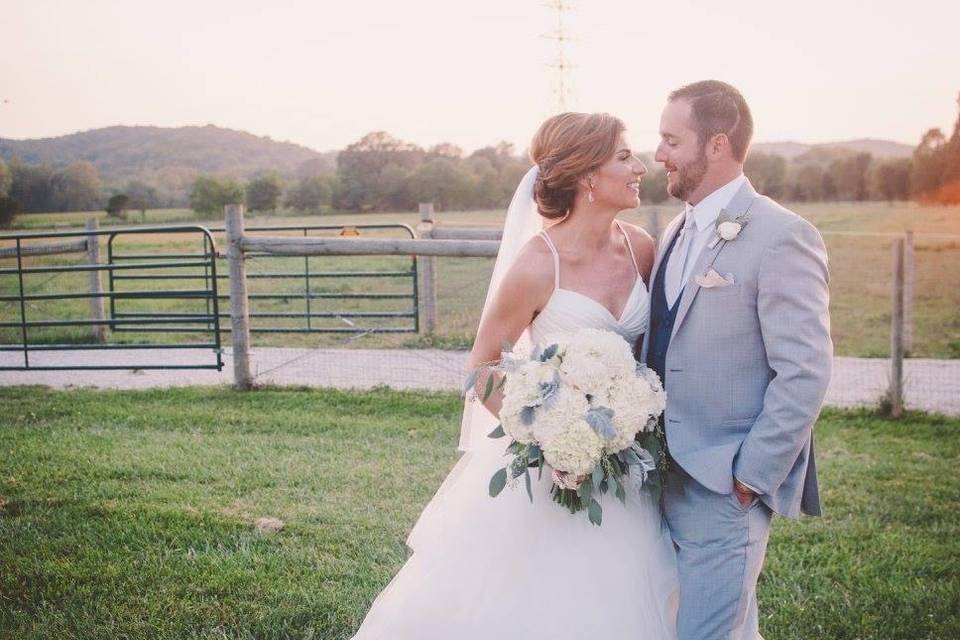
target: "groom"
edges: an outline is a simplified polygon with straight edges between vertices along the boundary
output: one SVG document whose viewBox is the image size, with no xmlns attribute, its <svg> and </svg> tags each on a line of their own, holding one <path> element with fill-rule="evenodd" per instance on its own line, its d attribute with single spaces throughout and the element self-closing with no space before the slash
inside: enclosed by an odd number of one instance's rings
<svg viewBox="0 0 960 640">
<path fill-rule="evenodd" d="M 661 142 L 654 158 L 667 169 L 669 194 L 685 202 L 685 210 L 665 229 L 654 266 L 650 326 L 642 346 L 641 358 L 661 376 L 668 395 L 663 419 L 671 466 L 663 493 L 663 510 L 677 551 L 680 585 L 678 640 L 759 639 L 756 584 L 763 563 L 773 511 L 790 518 L 821 514 L 812 433 L 831 376 L 832 346 L 829 329 L 827 256 L 821 237 L 812 224 L 755 191 L 742 172 L 753 129 L 751 113 L 741 93 L 726 83 L 709 80 L 688 85 L 671 93 L 660 122 Z"/>
</svg>

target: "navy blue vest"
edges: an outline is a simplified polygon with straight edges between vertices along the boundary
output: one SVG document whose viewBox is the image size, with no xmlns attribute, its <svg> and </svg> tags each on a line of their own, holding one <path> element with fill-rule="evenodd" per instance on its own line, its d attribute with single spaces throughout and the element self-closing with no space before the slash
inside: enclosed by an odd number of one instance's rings
<svg viewBox="0 0 960 640">
<path fill-rule="evenodd" d="M 672 308 L 668 307 L 664 285 L 664 277 L 667 265 L 675 245 L 680 234 L 676 232 L 662 259 L 653 281 L 653 287 L 649 328 L 650 335 L 648 344 L 647 365 L 658 374 L 661 380 L 665 385 L 666 356 L 683 291 L 678 295 Z"/>
</svg>

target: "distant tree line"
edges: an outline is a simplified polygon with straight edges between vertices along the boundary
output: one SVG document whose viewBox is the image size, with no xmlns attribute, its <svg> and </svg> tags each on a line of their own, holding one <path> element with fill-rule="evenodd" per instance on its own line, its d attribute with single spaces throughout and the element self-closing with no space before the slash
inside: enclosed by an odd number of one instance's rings
<svg viewBox="0 0 960 640">
<path fill-rule="evenodd" d="M 245 181 L 232 177 L 202 175 L 183 167 L 164 168 L 150 183 L 132 179 L 120 188 L 105 189 L 92 162 L 78 161 L 63 167 L 0 160 L 0 226 L 7 226 L 19 212 L 106 210 L 113 215 L 122 215 L 127 209 L 142 210 L 187 204 L 202 216 L 219 217 L 225 204 L 244 201 L 251 211 L 270 212 L 284 207 L 306 213 L 320 213 L 331 210 L 356 212 L 413 210 L 419 202 L 432 202 L 441 210 L 504 208 L 529 164 L 507 142 L 479 149 L 468 155 L 451 143 L 442 143 L 426 149 L 379 131 L 368 134 L 336 154 L 335 164 L 328 154 L 302 164 L 296 175 L 262 172 Z M 949 139 L 938 128 L 926 131 L 911 158 L 882 158 L 839 148 L 819 147 L 788 160 L 779 155 L 756 152 L 749 154 L 744 170 L 759 191 L 774 198 L 789 201 L 892 201 L 914 199 L 929 203 L 960 203 L 960 116 Z M 650 172 L 641 185 L 641 199 L 648 204 L 668 201 L 665 170 L 646 158 Z"/>
<path fill-rule="evenodd" d="M 303 175 L 296 180 L 286 181 L 275 172 L 255 176 L 244 185 L 234 179 L 223 177 L 201 176 L 195 180 L 190 196 L 191 208 L 203 215 L 217 215 L 225 203 L 237 201 L 238 194 L 243 194 L 248 210 L 268 212 L 283 207 L 311 214 L 329 210 L 357 212 L 414 210 L 420 202 L 433 202 L 440 210 L 456 210 L 506 207 L 517 184 L 529 167 L 527 161 L 515 153 L 511 144 L 505 143 L 480 149 L 467 156 L 456 145 L 444 143 L 425 149 L 398 139 L 385 132 L 372 132 L 340 152 L 333 171 L 318 166 L 319 173 Z"/>
<path fill-rule="evenodd" d="M 913 155 L 912 161 L 911 179 L 916 198 L 923 202 L 939 204 L 955 204 L 960 203 L 960 112 L 952 133 L 948 140 L 939 128 L 930 129 L 923 136 Z M 956 102 L 960 111 L 960 95 Z"/>
</svg>

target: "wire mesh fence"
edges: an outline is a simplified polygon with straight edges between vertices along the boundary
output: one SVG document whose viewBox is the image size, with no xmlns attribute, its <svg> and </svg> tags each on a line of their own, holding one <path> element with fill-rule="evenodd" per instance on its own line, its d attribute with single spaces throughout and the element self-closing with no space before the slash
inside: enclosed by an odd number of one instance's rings
<svg viewBox="0 0 960 640">
<path fill-rule="evenodd" d="M 381 329 L 416 327 L 415 267 L 410 256 L 248 256 L 247 267 L 252 322 L 284 330 L 252 333 L 253 375 L 258 384 L 325 384 L 363 388 L 385 383 L 395 387 L 456 389 L 463 379 L 464 353 L 472 343 L 493 265 L 493 258 L 436 257 L 436 330 L 383 333 Z M 889 388 L 892 294 L 891 243 L 898 233 L 823 230 L 830 260 L 832 331 L 836 349 L 838 382 L 831 390 L 830 402 L 841 405 L 878 403 Z M 926 408 L 960 414 L 960 235 L 916 232 L 906 271 L 905 388 L 907 407 Z M 80 318 L 88 313 L 86 300 L 58 298 L 54 294 L 85 288 L 83 273 L 34 273 L 24 278 L 24 291 L 51 294 L 49 299 L 28 301 L 27 310 L 32 319 Z M 118 301 L 113 312 L 167 315 L 205 313 L 207 304 L 197 300 L 138 300 L 133 297 Z M 157 234 L 117 245 L 117 253 L 156 254 L 196 250 L 189 241 L 170 234 Z M 110 344 L 140 346 L 158 340 L 188 344 L 204 338 L 189 333 L 175 334 L 155 327 L 156 331 L 111 331 L 107 339 Z M 39 327 L 30 329 L 30 339 L 38 343 L 83 344 L 94 339 L 84 327 Z M 199 382 L 230 383 L 230 333 L 224 333 L 224 373 L 194 372 Z M 83 261 L 82 253 L 50 256 L 23 256 L 24 265 L 67 265 Z M 669 213 L 662 211 L 655 226 L 648 211 L 629 213 L 626 219 L 640 223 L 653 232 L 665 228 Z M 155 282 L 148 279 L 117 281 L 115 290 L 133 293 L 150 290 Z M 111 373 L 86 374 L 79 382 L 110 385 Z M 19 313 L 14 303 L 0 301 L 0 320 L 9 320 Z M 0 328 L 0 344 L 18 341 L 16 328 Z M 361 228 L 362 237 L 389 237 L 394 231 Z M 203 286 L 201 275 L 180 283 L 186 288 Z M 0 278 L 0 291 L 9 293 L 14 285 L 10 278 Z M 303 235 L 303 229 L 286 229 L 269 235 Z M 117 352 L 111 358 L 135 358 L 128 363 L 135 369 L 136 356 Z M 66 363 L 83 355 L 64 353 L 56 356 Z M 223 300 L 223 326 L 229 328 L 227 300 Z M 333 235 L 345 232 L 340 226 L 315 233 Z M 213 234 L 221 251 L 225 245 L 219 231 Z M 327 334 L 304 330 L 317 328 L 334 330 Z M 219 294 L 225 298 L 228 290 L 224 281 Z M 156 275 L 174 275 L 172 270 L 159 270 Z M 190 351 L 175 355 L 189 360 Z M 186 378 L 167 378 L 173 384 Z"/>
</svg>

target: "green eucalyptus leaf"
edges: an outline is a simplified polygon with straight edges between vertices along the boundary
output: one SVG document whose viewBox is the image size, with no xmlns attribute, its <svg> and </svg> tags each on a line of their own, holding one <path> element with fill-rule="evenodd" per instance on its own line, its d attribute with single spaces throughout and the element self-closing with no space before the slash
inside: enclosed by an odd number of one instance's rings
<svg viewBox="0 0 960 640">
<path fill-rule="evenodd" d="M 599 492 L 601 483 L 604 477 L 604 472 L 601 465 L 597 465 L 594 469 L 592 473 L 592 479 L 593 489 Z"/>
<path fill-rule="evenodd" d="M 533 424 L 535 415 L 535 407 L 529 406 L 524 406 L 521 410 L 519 415 L 522 423 L 526 426 L 529 426 Z"/>
<path fill-rule="evenodd" d="M 502 468 L 495 473 L 490 480 L 489 489 L 489 493 L 491 497 L 495 497 L 501 493 L 506 486 L 507 478 L 507 468 Z"/>
<path fill-rule="evenodd" d="M 465 395 L 476 385 L 481 369 L 477 368 L 470 372 L 464 384 L 463 389 L 463 395 Z"/>
<path fill-rule="evenodd" d="M 590 481 L 584 481 L 577 492 L 581 500 L 585 502 L 590 500 L 592 496 L 594 487 Z"/>
<path fill-rule="evenodd" d="M 545 349 L 542 353 L 539 358 L 542 362 L 546 362 L 553 358 L 556 354 L 558 352 L 559 346 L 558 344 L 552 344 Z"/>
<path fill-rule="evenodd" d="M 524 471 L 525 486 L 531 503 L 533 502 L 533 498 L 531 477 L 529 471 L 529 467 L 526 467 Z"/>
<path fill-rule="evenodd" d="M 484 393 L 482 399 L 483 402 L 485 402 L 489 399 L 493 392 L 494 384 L 494 375 L 491 373 L 487 378 Z"/>
<path fill-rule="evenodd" d="M 590 522 L 598 526 L 602 525 L 602 508 L 599 502 L 594 499 L 591 499 L 588 506 L 588 517 Z"/>
<path fill-rule="evenodd" d="M 623 484 L 617 484 L 617 485 L 615 494 L 616 498 L 620 500 L 622 504 L 625 504 L 626 497 L 626 493 Z"/>
<path fill-rule="evenodd" d="M 503 437 L 506 435 L 501 423 L 491 432 L 488 435 L 489 438 L 496 439 Z"/>
</svg>

